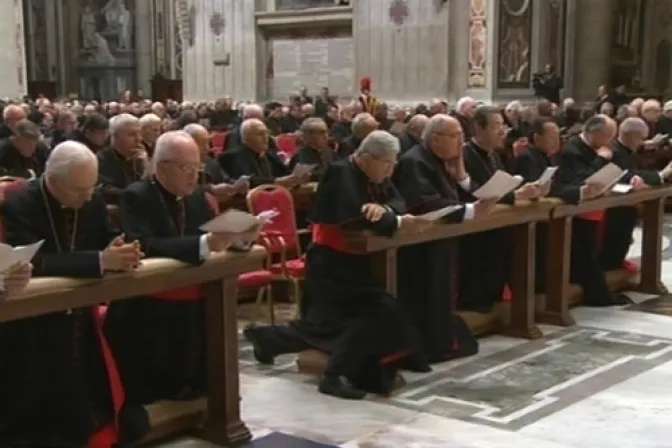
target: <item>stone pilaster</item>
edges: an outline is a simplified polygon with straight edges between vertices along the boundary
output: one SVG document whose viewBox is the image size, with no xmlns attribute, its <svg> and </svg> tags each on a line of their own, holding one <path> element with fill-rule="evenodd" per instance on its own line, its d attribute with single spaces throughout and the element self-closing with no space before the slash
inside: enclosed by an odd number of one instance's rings
<svg viewBox="0 0 672 448">
<path fill-rule="evenodd" d="M 0 0 L 0 10 L 5 11 L 5 14 L 0 15 L 0 33 L 3 37 L 0 47 L 0 97 L 16 98 L 27 93 L 27 78 L 25 58 L 25 47 L 23 27 L 23 6 L 21 0 Z"/>
</svg>

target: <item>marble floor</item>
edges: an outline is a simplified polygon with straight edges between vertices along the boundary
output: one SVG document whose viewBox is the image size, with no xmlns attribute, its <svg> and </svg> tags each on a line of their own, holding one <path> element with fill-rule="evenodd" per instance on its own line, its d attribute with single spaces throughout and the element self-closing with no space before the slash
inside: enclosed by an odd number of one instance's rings
<svg viewBox="0 0 672 448">
<path fill-rule="evenodd" d="M 670 448 L 672 414 L 672 316 L 619 308 L 577 308 L 572 311 L 578 325 L 570 328 L 542 326 L 545 337 L 534 342 L 492 335 L 482 339 L 480 353 L 473 357 L 436 366 L 430 374 L 404 374 L 408 384 L 390 399 L 372 398 L 356 402 L 338 400 L 317 393 L 314 379 L 296 373 L 293 356 L 286 356 L 270 368 L 261 368 L 253 362 L 249 347 L 241 341 L 242 414 L 255 436 L 252 447 L 432 448 Z M 672 249 L 667 236 L 664 241 L 663 281 L 672 289 Z M 201 441 L 185 439 L 168 443 L 166 447 L 208 448 L 213 446 Z M 641 235 L 637 230 L 630 258 L 638 260 Z M 637 303 L 654 297 L 629 293 Z M 672 236 L 671 219 L 665 233 Z"/>
</svg>

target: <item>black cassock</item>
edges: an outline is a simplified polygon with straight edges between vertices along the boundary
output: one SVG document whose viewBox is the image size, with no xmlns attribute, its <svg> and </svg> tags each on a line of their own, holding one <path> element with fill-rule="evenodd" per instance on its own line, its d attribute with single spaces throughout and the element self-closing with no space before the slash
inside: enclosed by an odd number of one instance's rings
<svg viewBox="0 0 672 448">
<path fill-rule="evenodd" d="M 583 289 L 586 303 L 593 305 L 608 305 L 612 303 L 612 295 L 609 291 L 599 257 L 598 246 L 599 222 L 591 218 L 575 217 L 572 221 L 571 260 L 570 279 L 572 283 L 579 284 Z M 578 136 L 570 140 L 558 154 L 558 170 L 555 175 L 550 195 L 560 198 L 566 203 L 575 204 L 580 201 L 580 191 L 586 179 L 610 162 L 601 157 Z"/>
<path fill-rule="evenodd" d="M 34 154 L 29 157 L 23 156 L 12 143 L 11 139 L 0 140 L 0 175 L 5 176 L 10 176 L 29 179 L 41 176 L 44 171 L 45 165 L 49 154 L 49 150 L 42 142 L 38 142 Z"/>
<path fill-rule="evenodd" d="M 205 156 L 202 161 L 203 166 L 200 174 L 199 175 L 199 183 L 202 185 L 216 185 L 224 183 L 233 183 L 234 181 L 221 167 L 217 160 L 209 156 Z"/>
<path fill-rule="evenodd" d="M 615 207 L 606 210 L 606 218 L 600 256 L 601 265 L 604 270 L 614 270 L 622 267 L 632 242 L 632 233 L 639 219 L 636 207 Z M 657 171 L 649 169 L 641 169 L 638 155 L 627 147 L 617 140 L 612 145 L 613 156 L 611 161 L 622 169 L 628 171 L 620 182 L 629 182 L 635 176 L 640 176 L 648 186 L 660 186 L 662 182 L 661 176 Z"/>
<path fill-rule="evenodd" d="M 302 312 L 302 318 L 286 327 L 263 327 L 259 334 L 275 353 L 298 351 L 306 347 L 315 347 L 330 354 L 326 374 L 347 377 L 358 388 L 374 393 L 389 393 L 400 361 L 409 355 L 418 356 L 417 332 L 403 314 L 398 300 L 387 292 L 371 271 L 370 256 L 350 253 L 346 249 L 342 232 L 346 229 L 368 229 L 379 235 L 390 237 L 394 235 L 398 226 L 397 214 L 404 211 L 404 202 L 394 186 L 389 180 L 379 185 L 370 184 L 367 177 L 350 159 L 342 159 L 328 166 L 316 193 L 310 218 L 313 223 L 314 240 L 307 253 L 307 265 Z M 368 203 L 379 203 L 390 209 L 377 224 L 363 220 L 362 206 Z M 425 359 L 420 359 L 414 365 L 426 365 Z"/>
<path fill-rule="evenodd" d="M 43 448 L 85 446 L 89 437 L 114 421 L 115 407 L 120 408 L 124 403 L 113 400 L 100 338 L 102 334 L 95 324 L 95 307 L 87 307 L 0 324 L 0 405 L 0 447 L 26 446 Z M 100 263 L 100 253 L 114 237 L 102 195 L 98 191 L 90 202 L 77 211 L 62 208 L 39 180 L 8 198 L 2 208 L 8 245 L 25 245 L 45 240 L 34 260 L 34 277 L 47 276 L 85 278 L 101 278 L 103 273 Z M 137 438 L 148 428 L 145 410 L 125 406 L 119 415 L 121 436 L 127 441 Z"/>
<path fill-rule="evenodd" d="M 511 231 L 507 227 L 468 235 L 460 237 L 460 253 L 459 257 L 460 271 L 460 309 L 466 309 L 489 312 L 494 304 L 500 301 L 510 273 L 511 249 Z M 474 142 L 470 141 L 464 147 L 464 163 L 471 180 L 476 185 L 484 185 L 497 170 L 507 171 L 498 154 L 494 152 L 489 152 L 477 146 Z M 509 193 L 499 201 L 504 204 L 514 204 L 515 198 L 513 193 Z"/>
<path fill-rule="evenodd" d="M 298 163 L 302 164 L 317 165 L 311 175 L 311 181 L 319 181 L 328 164 L 332 162 L 334 158 L 334 152 L 330 149 L 322 151 L 306 146 L 302 146 L 291 159 L 289 165 L 290 170 L 293 170 Z"/>
<path fill-rule="evenodd" d="M 533 147 L 529 147 L 527 151 L 513 159 L 512 164 L 512 174 L 522 176 L 525 183 L 529 183 L 536 182 L 547 168 L 553 165 L 552 160 L 544 153 L 540 149 Z M 535 238 L 535 293 L 542 294 L 546 292 L 547 263 L 548 231 L 548 224 L 541 222 L 536 223 Z"/>
<path fill-rule="evenodd" d="M 399 297 L 421 334 L 423 347 L 430 362 L 440 362 L 459 357 L 475 354 L 478 350 L 478 345 L 462 318 L 452 313 L 456 306 L 459 278 L 458 240 L 452 238 L 404 247 L 398 251 L 398 285 Z M 406 201 L 410 211 L 415 214 L 422 214 L 448 206 L 474 201 L 473 195 L 461 188 L 455 180 L 447 174 L 443 161 L 423 145 L 416 145 L 405 153 L 399 160 L 394 177 L 395 184 Z M 446 223 L 459 223 L 464 220 L 465 208 L 444 217 Z"/>
<path fill-rule="evenodd" d="M 165 399 L 193 398 L 205 391 L 204 336 L 204 304 L 197 286 L 177 291 L 111 303 L 109 308 L 105 327 L 125 385 L 129 402 L 143 404 Z M 194 265 L 202 263 L 200 248 L 201 233 L 199 226 L 213 218 L 214 214 L 208 206 L 204 192 L 200 189 L 188 197 L 178 200 L 153 179 L 146 179 L 132 185 L 123 192 L 120 204 L 121 227 L 129 240 L 139 240 L 147 258 L 157 257 L 170 258 Z"/>
<path fill-rule="evenodd" d="M 99 177 L 98 181 L 101 186 L 105 200 L 109 204 L 118 205 L 120 196 L 123 189 L 133 182 L 140 180 L 144 175 L 144 162 L 133 159 L 127 159 L 112 147 L 107 147 L 97 153 L 99 165 Z"/>
<path fill-rule="evenodd" d="M 339 158 L 346 158 L 353 154 L 359 147 L 362 143 L 362 139 L 353 134 L 352 134 L 340 142 L 338 149 L 337 154 Z"/>
<path fill-rule="evenodd" d="M 236 179 L 245 175 L 250 176 L 250 185 L 252 188 L 264 184 L 273 184 L 276 178 L 282 177 L 290 174 L 289 170 L 283 162 L 274 152 L 268 151 L 264 155 L 259 155 L 250 148 L 246 146 L 241 146 L 224 152 L 217 158 L 220 165 L 225 172 Z"/>
</svg>

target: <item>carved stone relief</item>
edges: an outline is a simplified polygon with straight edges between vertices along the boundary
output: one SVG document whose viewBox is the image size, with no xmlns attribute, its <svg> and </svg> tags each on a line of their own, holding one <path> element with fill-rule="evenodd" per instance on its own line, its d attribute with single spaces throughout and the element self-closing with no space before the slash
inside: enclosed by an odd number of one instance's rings
<svg viewBox="0 0 672 448">
<path fill-rule="evenodd" d="M 487 47 L 488 31 L 487 24 L 488 18 L 487 16 L 488 2 L 492 0 L 470 0 L 469 36 L 468 37 L 468 88 L 482 88 L 486 87 L 487 66 Z"/>
</svg>

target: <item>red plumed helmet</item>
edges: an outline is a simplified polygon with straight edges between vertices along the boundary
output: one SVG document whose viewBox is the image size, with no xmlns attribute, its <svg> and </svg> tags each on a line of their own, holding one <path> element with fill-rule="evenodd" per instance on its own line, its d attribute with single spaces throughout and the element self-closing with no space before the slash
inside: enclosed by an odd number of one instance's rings
<svg viewBox="0 0 672 448">
<path fill-rule="evenodd" d="M 360 89 L 363 90 L 371 90 L 371 78 L 369 77 L 365 77 L 360 79 Z"/>
</svg>

